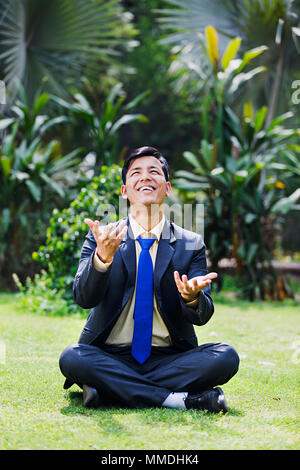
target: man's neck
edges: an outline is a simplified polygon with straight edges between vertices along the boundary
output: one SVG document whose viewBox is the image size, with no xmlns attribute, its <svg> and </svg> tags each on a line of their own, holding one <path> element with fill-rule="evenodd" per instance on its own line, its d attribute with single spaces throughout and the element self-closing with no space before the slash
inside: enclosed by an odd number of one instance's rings
<svg viewBox="0 0 300 470">
<path fill-rule="evenodd" d="M 164 206 L 162 205 L 154 204 L 150 206 L 130 206 L 130 214 L 136 222 L 148 232 L 158 224 L 162 219 L 164 215 Z"/>
</svg>

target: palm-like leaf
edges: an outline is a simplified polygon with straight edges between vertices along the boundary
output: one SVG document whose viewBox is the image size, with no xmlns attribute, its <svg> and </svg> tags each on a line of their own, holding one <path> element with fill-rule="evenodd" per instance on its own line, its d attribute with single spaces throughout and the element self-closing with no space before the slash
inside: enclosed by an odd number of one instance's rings
<svg viewBox="0 0 300 470">
<path fill-rule="evenodd" d="M 112 89 L 105 101 L 101 105 L 100 110 L 93 102 L 93 106 L 84 95 L 77 93 L 73 96 L 74 100 L 70 102 L 56 96 L 52 97 L 53 101 L 66 110 L 71 117 L 76 118 L 72 123 L 80 122 L 82 125 L 80 131 L 83 135 L 87 131 L 89 143 L 89 151 L 95 153 L 96 160 L 94 169 L 97 174 L 102 165 L 110 165 L 121 155 L 117 149 L 118 132 L 121 127 L 129 124 L 134 121 L 147 122 L 148 118 L 144 115 L 140 113 L 134 113 L 126 112 L 131 110 L 148 94 L 148 90 L 140 94 L 130 101 L 125 104 L 126 95 L 123 89 L 121 83 L 117 83 Z"/>
<path fill-rule="evenodd" d="M 267 112 L 265 106 L 254 113 L 251 104 L 246 103 L 243 120 L 239 124 L 239 132 L 231 134 L 232 156 L 228 154 L 225 161 L 215 161 L 214 152 L 214 145 L 202 140 L 201 145 L 201 152 L 198 156 L 186 151 L 184 157 L 193 166 L 193 171 L 178 171 L 173 182 L 176 187 L 185 192 L 202 192 L 207 195 L 206 239 L 210 250 L 210 259 L 215 268 L 222 256 L 230 256 L 232 252 L 240 271 L 249 273 L 243 288 L 251 298 L 260 297 L 255 290 L 260 289 L 262 298 L 266 295 L 262 282 L 263 276 L 259 275 L 261 267 L 270 275 L 272 255 L 264 236 L 272 241 L 272 236 L 266 236 L 264 222 L 278 214 L 284 214 L 291 210 L 299 209 L 300 190 L 296 189 L 290 195 L 289 181 L 300 176 L 300 162 L 293 150 L 300 151 L 299 147 L 293 143 L 293 136 L 297 138 L 300 131 L 296 129 L 287 129 L 280 125 L 292 117 L 292 113 L 287 113 L 273 120 L 270 125 L 264 128 Z M 268 293 L 275 298 L 277 294 L 273 286 Z M 266 170 L 265 178 L 260 178 L 264 170 Z M 272 282 L 277 278 L 275 274 L 271 278 Z"/>
<path fill-rule="evenodd" d="M 165 0 L 174 8 L 168 9 L 157 10 L 158 20 L 163 28 L 174 31 L 166 36 L 162 42 L 172 44 L 179 44 L 196 46 L 198 43 L 198 34 L 201 33 L 203 34 L 206 27 L 211 24 L 215 27 L 221 40 L 221 53 L 225 48 L 224 41 L 226 37 L 230 38 L 240 35 L 240 27 L 236 24 L 235 17 L 238 9 L 233 6 L 233 2 L 229 0 L 204 0 L 200 1 L 194 0 Z"/>
<path fill-rule="evenodd" d="M 162 42 L 174 45 L 180 50 L 179 57 L 186 64 L 194 66 L 203 67 L 203 52 L 199 42 L 199 35 L 203 37 L 206 26 L 211 25 L 218 31 L 220 55 L 223 54 L 229 41 L 233 37 L 240 37 L 243 42 L 241 51 L 264 44 L 268 47 L 268 53 L 263 56 L 262 60 L 269 72 L 262 77 L 255 85 L 255 90 L 251 89 L 252 100 L 255 91 L 259 97 L 263 93 L 267 93 L 266 98 L 270 104 L 268 122 L 270 122 L 275 112 L 275 104 L 277 103 L 279 109 L 286 107 L 287 100 L 284 92 L 287 90 L 285 79 L 288 73 L 296 73 L 298 67 L 296 58 L 300 51 L 300 6 L 299 1 L 287 0 L 229 0 L 166 0 L 174 8 L 157 10 L 158 20 L 167 33 Z M 259 58 L 257 63 L 261 63 Z"/>
<path fill-rule="evenodd" d="M 243 39 L 245 47 L 254 47 L 258 44 L 280 42 L 284 32 L 282 27 L 280 33 L 278 29 L 279 19 L 286 21 L 285 39 L 291 40 L 298 49 L 299 27 L 298 29 L 300 8 L 295 0 L 266 0 L 262 2 L 258 0 L 172 0 L 165 0 L 174 8 L 157 10 L 158 20 L 163 28 L 170 31 L 162 42 L 172 44 L 190 45 L 192 47 L 197 45 L 199 33 L 203 34 L 206 27 L 211 24 L 217 30 L 220 41 L 220 50 L 222 54 L 229 39 L 238 36 Z"/>
<path fill-rule="evenodd" d="M 51 0 L 51 2 L 42 2 L 38 0 L 0 0 L 0 71 L 1 77 L 5 82 L 8 90 L 12 89 L 12 81 L 16 76 L 25 84 L 27 93 L 31 98 L 44 77 L 47 81 L 48 90 L 54 91 L 60 95 L 65 94 L 66 80 L 71 77 L 77 85 L 82 75 L 90 77 L 95 75 L 100 62 L 111 61 L 116 52 L 115 46 L 120 46 L 128 33 L 119 0 Z"/>
</svg>

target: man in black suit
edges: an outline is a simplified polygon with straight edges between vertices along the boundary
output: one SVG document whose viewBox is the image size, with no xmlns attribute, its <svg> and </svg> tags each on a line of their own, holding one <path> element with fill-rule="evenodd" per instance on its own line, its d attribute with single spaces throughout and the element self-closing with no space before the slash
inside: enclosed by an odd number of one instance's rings
<svg viewBox="0 0 300 470">
<path fill-rule="evenodd" d="M 60 368 L 66 380 L 63 388 L 69 388 L 74 382 L 83 389 L 83 404 L 87 407 L 106 406 L 116 404 L 134 408 L 162 406 L 186 409 L 205 409 L 212 412 L 227 411 L 225 396 L 219 385 L 226 383 L 238 371 L 239 359 L 238 354 L 232 346 L 222 343 L 210 343 L 198 345 L 193 325 L 204 325 L 211 317 L 215 309 L 210 294 L 210 284 L 218 273 L 207 273 L 205 246 L 200 235 L 183 229 L 166 219 L 164 212 L 164 199 L 169 196 L 171 189 L 167 162 L 157 149 L 150 147 L 141 147 L 130 154 L 122 170 L 122 197 L 128 200 L 130 205 L 129 217 L 102 228 L 97 220 L 85 219 L 90 228 L 81 252 L 81 257 L 73 288 L 75 301 L 83 308 L 91 310 L 78 342 L 67 347 L 62 353 L 60 359 Z M 141 326 L 137 326 L 140 313 L 144 314 L 150 309 L 151 313 L 150 343 L 147 347 L 148 316 Z M 151 308 L 145 302 L 150 292 Z M 150 239 L 147 250 L 144 239 Z M 147 256 L 147 275 L 144 263 Z"/>
</svg>

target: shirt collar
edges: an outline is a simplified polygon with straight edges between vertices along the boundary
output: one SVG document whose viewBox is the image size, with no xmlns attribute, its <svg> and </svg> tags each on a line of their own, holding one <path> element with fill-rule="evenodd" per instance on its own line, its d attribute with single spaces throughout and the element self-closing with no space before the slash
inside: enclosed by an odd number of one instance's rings
<svg viewBox="0 0 300 470">
<path fill-rule="evenodd" d="M 140 226 L 132 216 L 133 215 L 129 214 L 129 220 L 134 237 L 134 239 L 137 239 L 137 237 L 144 233 L 148 233 L 147 232 L 144 228 Z M 151 233 L 156 236 L 157 240 L 159 240 L 165 221 L 165 216 L 164 214 L 161 220 L 156 226 L 151 229 Z"/>
</svg>

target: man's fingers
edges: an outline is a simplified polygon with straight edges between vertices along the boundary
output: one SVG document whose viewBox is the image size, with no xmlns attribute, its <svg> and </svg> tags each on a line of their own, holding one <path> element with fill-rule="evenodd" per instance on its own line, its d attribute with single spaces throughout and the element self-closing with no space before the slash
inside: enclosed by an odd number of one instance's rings
<svg viewBox="0 0 300 470">
<path fill-rule="evenodd" d="M 125 236 L 128 229 L 128 227 L 126 224 L 124 228 L 117 233 L 112 234 L 114 233 L 112 231 L 111 235 L 112 237 L 118 240 L 118 242 L 121 242 L 122 240 Z"/>
<path fill-rule="evenodd" d="M 198 295 L 199 291 L 200 291 L 207 286 L 211 284 L 212 280 L 218 276 L 218 274 L 214 272 L 208 274 L 204 276 L 198 276 L 188 280 L 187 274 L 183 274 L 181 279 L 178 271 L 174 271 L 174 279 L 179 292 L 184 299 L 194 300 L 196 298 L 194 294 Z"/>
<path fill-rule="evenodd" d="M 210 284 L 211 284 L 212 280 L 218 277 L 218 274 L 214 272 L 210 273 L 206 274 L 208 275 L 198 277 L 196 278 L 197 280 L 198 286 L 201 286 L 202 288 Z"/>
<path fill-rule="evenodd" d="M 92 231 L 94 227 L 94 222 L 90 219 L 89 218 L 85 218 L 84 221 L 90 228 Z"/>
<path fill-rule="evenodd" d="M 186 293 L 190 293 L 195 292 L 211 284 L 212 280 L 213 279 L 217 277 L 219 275 L 216 273 L 208 273 L 208 274 L 204 276 L 200 276 L 189 280 L 188 279 L 187 275 L 183 274 L 181 280 L 178 271 L 174 271 L 174 278 L 177 286 L 180 290 L 182 292 Z"/>
<path fill-rule="evenodd" d="M 110 233 L 110 237 L 115 238 L 120 238 L 121 233 L 125 227 L 125 225 L 127 230 L 126 219 L 122 219 L 117 225 Z M 126 234 L 126 231 L 125 232 Z"/>
<path fill-rule="evenodd" d="M 199 284 L 198 282 L 198 286 L 202 288 L 210 284 L 211 284 L 211 280 L 209 279 L 205 280 L 204 280 Z"/>
<path fill-rule="evenodd" d="M 193 292 L 198 285 L 197 281 L 195 284 L 195 279 L 193 279 L 189 281 L 187 275 L 184 274 L 182 277 L 183 285 L 184 285 L 184 289 L 186 293 L 190 293 Z"/>
<path fill-rule="evenodd" d="M 178 271 L 174 271 L 174 278 L 176 285 L 178 284 L 179 280 L 179 275 Z"/>
<path fill-rule="evenodd" d="M 121 240 L 123 239 L 127 232 L 128 228 L 127 224 L 119 234 L 118 238 Z"/>
<path fill-rule="evenodd" d="M 108 238 L 110 235 L 110 233 L 112 229 L 113 224 L 111 223 L 107 225 L 104 229 L 102 233 L 103 233 L 103 237 L 106 238 Z"/>
<path fill-rule="evenodd" d="M 216 272 L 212 272 L 210 273 L 209 273 L 204 276 L 203 275 L 203 280 L 209 279 L 213 279 L 219 276 L 218 275 Z"/>
<path fill-rule="evenodd" d="M 183 290 L 184 286 L 183 283 L 180 278 L 179 273 L 178 271 L 174 271 L 174 279 L 177 286 L 179 290 Z"/>
<path fill-rule="evenodd" d="M 97 220 L 94 221 L 88 218 L 86 218 L 85 217 L 84 222 L 87 223 L 90 228 L 93 232 L 97 231 L 97 230 L 99 226 L 99 221 Z"/>
<path fill-rule="evenodd" d="M 100 240 L 99 235 L 101 238 L 101 240 L 108 239 L 116 239 L 120 242 L 126 234 L 128 227 L 126 224 L 126 219 L 122 220 L 112 231 L 113 226 L 113 222 L 104 227 L 100 227 L 100 222 L 97 220 L 94 221 L 88 218 L 85 218 L 84 221 L 89 227 L 92 231 L 94 237 Z"/>
<path fill-rule="evenodd" d="M 186 274 L 182 275 L 182 279 L 180 279 L 180 276 L 177 270 L 174 273 L 175 284 L 176 283 L 178 290 L 179 288 L 180 293 L 189 293 L 194 292 L 197 287 L 197 279 L 194 279 L 190 285 L 190 281 L 188 281 L 188 278 Z"/>
</svg>

